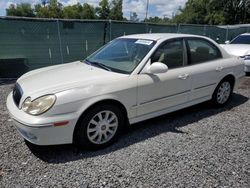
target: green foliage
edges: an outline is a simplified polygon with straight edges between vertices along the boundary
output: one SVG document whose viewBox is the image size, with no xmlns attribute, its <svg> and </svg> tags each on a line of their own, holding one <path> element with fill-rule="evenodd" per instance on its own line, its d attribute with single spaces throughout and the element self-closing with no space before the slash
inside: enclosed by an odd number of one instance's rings
<svg viewBox="0 0 250 188">
<path fill-rule="evenodd" d="M 250 19 L 250 1 L 248 0 L 193 0 L 188 0 L 184 8 L 179 10 L 181 12 L 175 16 L 172 21 L 173 22 L 179 23 L 200 24 L 240 24 L 249 23 Z"/>
<path fill-rule="evenodd" d="M 110 3 L 109 0 L 101 0 L 99 3 L 99 7 L 95 8 L 87 3 L 82 4 L 78 3 L 74 5 L 62 7 L 64 6 L 57 0 L 41 0 L 41 4 L 36 4 L 32 9 L 31 4 L 27 3 L 21 3 L 16 6 L 12 4 L 6 9 L 7 15 L 10 16 L 36 17 L 45 18 L 55 18 L 78 19 L 104 19 L 123 20 L 127 19 L 123 18 L 122 5 L 123 0 L 112 0 Z"/>
<path fill-rule="evenodd" d="M 95 8 L 92 6 L 86 3 L 85 4 L 84 2 L 82 11 L 80 15 L 81 19 L 95 19 L 96 17 Z"/>
<path fill-rule="evenodd" d="M 63 12 L 63 18 L 70 19 L 94 19 L 96 18 L 95 14 L 95 10 L 94 7 L 86 3 L 83 4 L 83 7 L 79 2 L 78 4 L 70 6 L 68 6 L 64 7 Z"/>
<path fill-rule="evenodd" d="M 79 19 L 81 18 L 81 14 L 83 10 L 82 6 L 79 2 L 78 4 L 70 6 L 68 6 L 64 7 L 63 12 L 63 18 L 70 19 Z"/>
<path fill-rule="evenodd" d="M 176 16 L 171 19 L 167 18 L 161 18 L 157 16 L 149 18 L 145 20 L 146 22 L 159 23 L 177 23 L 200 24 L 211 24 L 215 25 L 220 24 L 239 24 L 250 23 L 250 0 L 188 0 L 186 3 L 184 8 L 180 8 Z M 123 14 L 122 10 L 123 0 L 100 0 L 99 6 L 95 8 L 87 3 L 82 4 L 78 3 L 74 5 L 65 7 L 57 0 L 41 0 L 41 3 L 36 5 L 32 8 L 31 4 L 27 3 L 23 3 L 15 5 L 11 4 L 6 10 L 6 15 L 9 16 L 34 17 L 51 18 L 81 19 L 101 19 L 124 20 L 128 20 L 125 18 L 123 18 Z M 139 21 L 136 11 L 130 14 L 130 20 L 135 22 Z"/>
<path fill-rule="evenodd" d="M 84 3 L 82 8 L 81 19 L 95 19 L 96 17 L 95 12 L 95 8 L 92 6 L 86 3 Z"/>
<path fill-rule="evenodd" d="M 110 19 L 115 20 L 123 20 L 122 4 L 124 2 L 121 0 L 112 0 L 111 3 L 110 18 Z"/>
<path fill-rule="evenodd" d="M 108 0 L 101 0 L 99 3 L 99 7 L 96 8 L 96 11 L 99 19 L 110 19 L 110 6 Z"/>
<path fill-rule="evenodd" d="M 180 14 L 174 17 L 173 22 L 182 23 L 192 23 L 201 24 L 205 24 L 205 16 L 208 14 L 207 5 L 210 0 L 188 0 L 186 4 L 184 9 L 180 9 Z"/>
<path fill-rule="evenodd" d="M 43 6 L 39 4 L 35 6 L 36 17 L 47 18 L 62 18 L 63 16 L 62 12 L 63 8 L 62 4 L 60 3 L 56 0 L 49 0 L 48 4 Z"/>
<path fill-rule="evenodd" d="M 145 22 L 154 23 L 163 24 L 170 23 L 170 19 L 166 17 L 165 18 L 161 18 L 157 16 L 153 17 L 149 17 L 148 19 L 145 19 Z"/>
<path fill-rule="evenodd" d="M 235 24 L 239 23 L 243 24 L 246 23 L 250 23 L 250 1 L 248 0 L 223 0 L 224 4 L 224 8 L 226 21 L 225 20 L 226 24 Z"/>
<path fill-rule="evenodd" d="M 7 16 L 11 16 L 28 17 L 35 17 L 34 11 L 29 3 L 22 3 L 20 4 L 16 4 L 18 5 L 11 4 L 7 10 L 6 8 L 6 12 Z"/>
</svg>

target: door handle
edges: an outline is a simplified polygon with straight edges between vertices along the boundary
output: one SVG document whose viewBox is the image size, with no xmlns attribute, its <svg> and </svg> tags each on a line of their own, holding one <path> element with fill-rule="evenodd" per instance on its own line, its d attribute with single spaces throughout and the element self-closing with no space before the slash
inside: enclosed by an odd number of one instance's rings
<svg viewBox="0 0 250 188">
<path fill-rule="evenodd" d="M 216 66 L 216 71 L 220 71 L 218 72 L 222 71 L 223 67 L 221 66 L 217 67 Z"/>
<path fill-rule="evenodd" d="M 189 74 L 182 74 L 184 75 L 179 75 L 178 78 L 181 79 L 186 80 L 189 76 Z"/>
</svg>

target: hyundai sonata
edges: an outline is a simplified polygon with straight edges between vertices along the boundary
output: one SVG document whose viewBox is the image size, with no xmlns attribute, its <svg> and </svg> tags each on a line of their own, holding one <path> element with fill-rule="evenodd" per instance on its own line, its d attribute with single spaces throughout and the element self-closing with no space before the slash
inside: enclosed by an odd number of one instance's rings
<svg viewBox="0 0 250 188">
<path fill-rule="evenodd" d="M 71 63 L 53 66 L 34 70 L 25 74 L 18 79 L 13 90 L 7 98 L 7 108 L 16 125 L 18 132 L 28 141 L 37 145 L 49 145 L 75 143 L 82 147 L 93 149 L 104 147 L 112 143 L 118 138 L 126 124 L 132 124 L 206 101 L 211 100 L 218 106 L 223 106 L 228 102 L 238 79 L 244 76 L 244 65 L 241 59 L 231 56 L 212 40 L 205 37 L 181 34 L 140 34 L 120 37 L 112 41 L 84 60 Z"/>
</svg>

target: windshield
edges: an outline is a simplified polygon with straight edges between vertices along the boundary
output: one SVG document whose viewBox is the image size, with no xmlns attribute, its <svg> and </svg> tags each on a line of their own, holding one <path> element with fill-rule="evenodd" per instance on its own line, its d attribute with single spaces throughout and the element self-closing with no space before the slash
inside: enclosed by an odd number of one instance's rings
<svg viewBox="0 0 250 188">
<path fill-rule="evenodd" d="M 230 44 L 250 44 L 250 35 L 241 35 L 237 37 L 230 42 Z"/>
<path fill-rule="evenodd" d="M 135 39 L 131 39 L 125 38 L 127 39 L 117 39 L 109 43 L 98 51 L 87 58 L 85 61 L 90 64 L 95 65 L 101 68 L 111 71 L 128 74 L 132 72 L 136 67 L 152 48 L 154 46 L 155 42 L 156 41 L 149 40 Z"/>
</svg>

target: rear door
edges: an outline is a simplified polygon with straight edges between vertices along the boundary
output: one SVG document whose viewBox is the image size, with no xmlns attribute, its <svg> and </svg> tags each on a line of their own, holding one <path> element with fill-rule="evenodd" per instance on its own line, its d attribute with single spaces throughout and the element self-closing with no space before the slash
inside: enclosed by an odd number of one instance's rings
<svg viewBox="0 0 250 188">
<path fill-rule="evenodd" d="M 185 38 L 186 43 L 188 55 L 188 68 L 191 73 L 192 85 L 190 99 L 188 100 L 192 101 L 199 100 L 203 98 L 206 98 L 211 96 L 216 86 L 222 75 L 222 71 L 223 67 L 222 68 L 221 62 L 222 56 L 220 50 L 211 42 L 205 39 L 201 38 Z"/>
</svg>

